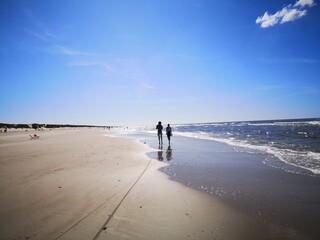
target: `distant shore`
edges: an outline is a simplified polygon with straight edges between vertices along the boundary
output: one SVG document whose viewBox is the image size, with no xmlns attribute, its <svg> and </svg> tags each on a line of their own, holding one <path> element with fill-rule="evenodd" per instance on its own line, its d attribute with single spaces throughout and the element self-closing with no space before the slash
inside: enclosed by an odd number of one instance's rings
<svg viewBox="0 0 320 240">
<path fill-rule="evenodd" d="M 99 125 L 95 125 L 75 124 L 41 124 L 37 123 L 27 124 L 20 124 L 4 123 L 0 123 L 0 129 L 35 129 L 35 130 L 39 129 L 43 129 L 62 128 L 112 128 L 116 126 L 109 126 L 105 125 L 103 126 Z"/>
</svg>

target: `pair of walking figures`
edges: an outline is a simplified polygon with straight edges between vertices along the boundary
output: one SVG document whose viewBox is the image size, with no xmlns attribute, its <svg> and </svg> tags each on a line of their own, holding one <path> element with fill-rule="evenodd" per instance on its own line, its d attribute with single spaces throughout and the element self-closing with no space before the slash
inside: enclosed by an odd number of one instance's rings
<svg viewBox="0 0 320 240">
<path fill-rule="evenodd" d="M 161 124 L 161 121 L 159 121 L 157 127 L 156 125 L 157 133 L 158 137 L 159 145 L 162 145 L 163 143 L 162 135 L 163 127 Z M 172 134 L 172 127 L 171 129 L 170 124 L 168 124 L 166 128 L 166 134 L 168 139 L 169 145 L 170 147 L 170 143 Z"/>
</svg>

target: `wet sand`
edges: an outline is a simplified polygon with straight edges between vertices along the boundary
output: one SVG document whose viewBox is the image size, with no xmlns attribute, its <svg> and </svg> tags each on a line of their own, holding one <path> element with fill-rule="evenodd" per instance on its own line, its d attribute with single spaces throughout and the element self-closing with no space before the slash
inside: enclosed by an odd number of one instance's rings
<svg viewBox="0 0 320 240">
<path fill-rule="evenodd" d="M 237 152 L 230 146 L 223 143 L 212 141 L 181 137 L 175 137 L 172 141 L 171 147 L 169 147 L 166 141 L 163 147 L 158 151 L 149 154 L 151 157 L 163 162 L 170 162 L 170 166 L 160 169 L 172 179 L 193 188 L 207 193 L 214 197 L 218 197 L 238 211 L 244 214 L 263 222 L 267 226 L 274 226 L 274 230 L 268 233 L 270 238 L 281 239 L 320 239 L 320 231 L 318 227 L 320 223 L 320 177 L 307 175 L 297 174 L 290 172 L 264 164 L 266 156 L 258 153 Z M 138 136 L 153 147 L 159 146 L 156 139 L 147 135 Z"/>
<path fill-rule="evenodd" d="M 0 239 L 269 239 L 278 230 L 271 225 L 266 225 L 261 221 L 231 207 L 220 199 L 170 180 L 167 175 L 159 171 L 159 168 L 170 170 L 167 164 L 149 159 L 145 153 L 153 150 L 134 139 L 107 137 L 104 130 L 60 130 L 36 132 L 41 138 L 37 140 L 29 140 L 29 132 L 11 132 L 0 135 Z"/>
</svg>

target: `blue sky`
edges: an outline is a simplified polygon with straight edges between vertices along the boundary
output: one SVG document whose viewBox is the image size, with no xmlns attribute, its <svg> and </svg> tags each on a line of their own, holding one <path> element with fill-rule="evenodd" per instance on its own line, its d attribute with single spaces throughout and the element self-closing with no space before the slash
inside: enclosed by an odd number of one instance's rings
<svg viewBox="0 0 320 240">
<path fill-rule="evenodd" d="M 287 1 L 273 0 L 264 1 L 248 0 L 241 1 L 235 0 L 218 1 L 212 0 L 97 0 L 93 1 L 59 0 L 54 1 L 44 0 L 6 0 L 0 2 L 0 77 L 1 86 L 0 99 L 0 122 L 21 123 L 58 123 L 116 125 L 139 125 L 156 123 L 160 120 L 166 123 L 180 123 L 320 117 L 320 3 L 312 0 Z"/>
</svg>

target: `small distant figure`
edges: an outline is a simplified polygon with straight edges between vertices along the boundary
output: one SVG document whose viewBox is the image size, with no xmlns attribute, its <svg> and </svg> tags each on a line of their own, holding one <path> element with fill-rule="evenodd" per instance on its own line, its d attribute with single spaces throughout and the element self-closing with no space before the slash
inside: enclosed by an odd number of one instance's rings
<svg viewBox="0 0 320 240">
<path fill-rule="evenodd" d="M 170 124 L 168 124 L 168 126 L 166 128 L 166 134 L 169 142 L 169 146 L 170 146 L 170 142 L 172 134 L 172 127 L 171 129 Z"/>
<path fill-rule="evenodd" d="M 164 144 L 163 143 L 162 134 L 163 126 L 161 125 L 161 121 L 159 121 L 157 126 L 156 126 L 158 138 L 159 144 L 160 145 Z"/>
<path fill-rule="evenodd" d="M 30 135 L 28 136 L 30 136 L 30 140 L 35 140 L 40 138 L 41 137 L 36 134 L 32 135 L 34 136 Z"/>
</svg>

